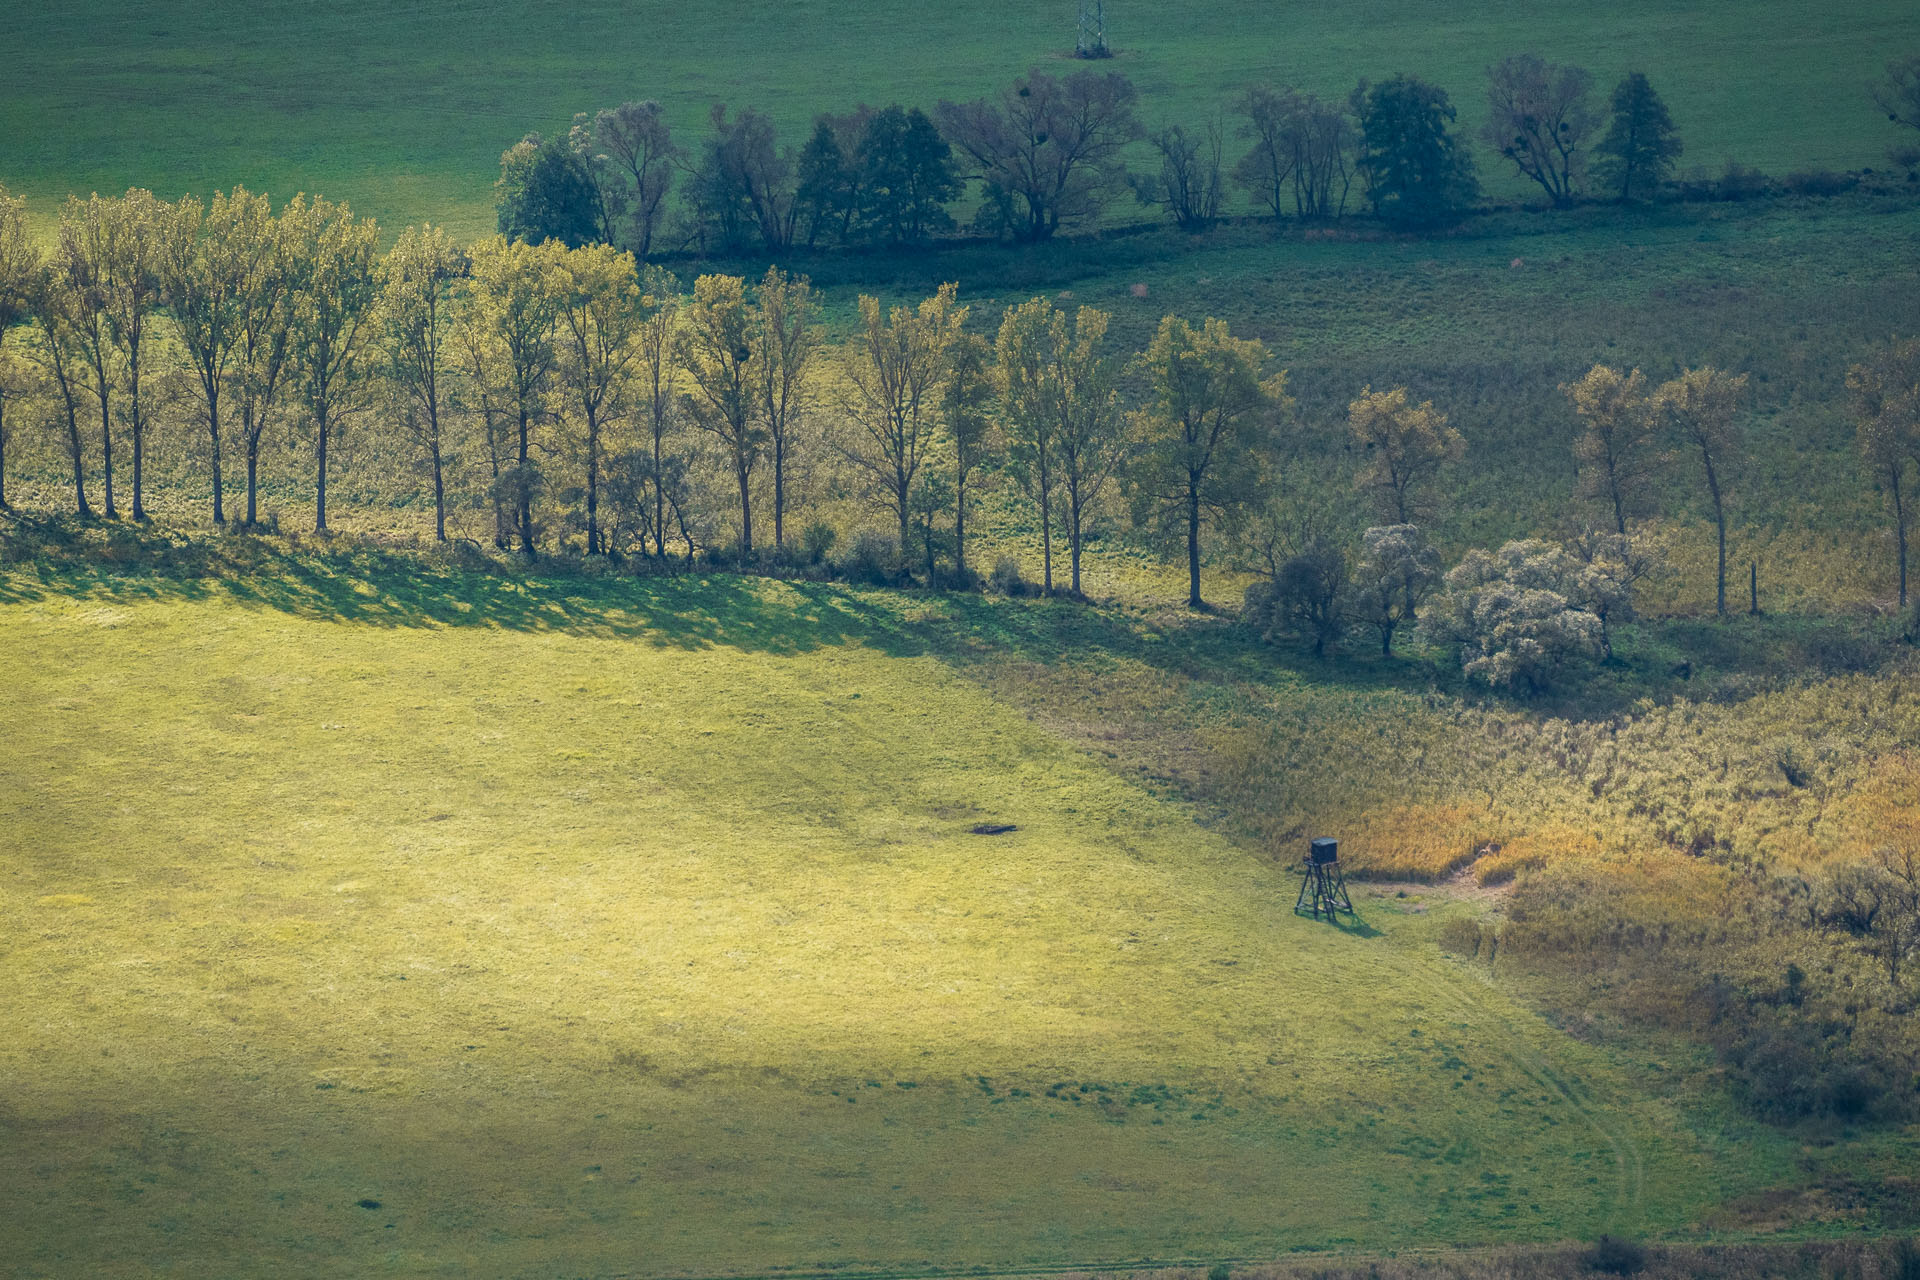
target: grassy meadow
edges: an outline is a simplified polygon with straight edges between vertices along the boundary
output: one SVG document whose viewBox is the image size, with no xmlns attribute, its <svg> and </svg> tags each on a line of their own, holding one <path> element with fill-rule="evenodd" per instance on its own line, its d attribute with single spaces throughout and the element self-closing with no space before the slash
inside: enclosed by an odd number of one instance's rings
<svg viewBox="0 0 1920 1280">
<path fill-rule="evenodd" d="M 401 3 L 212 0 L 188 7 L 140 0 L 91 0 L 79 5 L 13 5 L 0 24 L 0 177 L 46 209 L 68 193 L 147 186 L 166 198 L 241 184 L 282 197 L 316 189 L 394 227 L 429 218 L 469 237 L 492 230 L 491 186 L 500 152 L 527 131 L 563 129 L 574 113 L 645 97 L 663 101 L 684 140 L 700 137 L 712 102 L 762 106 L 795 145 L 815 113 L 897 100 L 912 104 L 976 96 L 1072 51 L 1076 10 L 1070 0 L 1039 6 L 1008 0 L 957 7 L 753 0 L 720 8 L 655 1 L 554 5 L 423 0 Z M 1605 89 L 1630 68 L 1644 70 L 1667 100 L 1688 146 L 1685 162 L 1718 171 L 1730 159 L 1771 172 L 1878 165 L 1895 131 L 1874 112 L 1863 87 L 1891 55 L 1920 41 L 1920 17 L 1898 0 L 1818 7 L 1785 0 L 1744 3 L 1487 4 L 1463 13 L 1422 0 L 1380 0 L 1354 5 L 1146 0 L 1107 6 L 1117 65 L 1139 85 L 1147 121 L 1203 118 L 1255 79 L 1273 78 L 1327 95 L 1344 95 L 1358 78 L 1412 71 L 1449 89 L 1470 132 L 1484 113 L 1484 67 L 1511 52 L 1589 65 Z M 1491 191 L 1510 196 L 1529 192 L 1482 157 Z"/>
<path fill-rule="evenodd" d="M 1656 1035 L 1568 1036 L 1484 964 L 1442 950 L 1495 903 L 1413 884 L 1362 883 L 1352 927 L 1296 918 L 1286 860 L 1191 775 L 1217 773 L 1235 732 L 1289 708 L 1349 752 L 1395 717 L 1396 673 L 1360 674 L 1337 712 L 1293 670 L 1216 625 L 1181 639 L 1151 613 L 716 578 L 661 580 L 504 575 L 378 552 L 314 554 L 240 537 L 219 552 L 181 539 L 145 565 L 41 556 L 0 576 L 0 826 L 0 975 L 16 993 L 0 1027 L 0 1248 L 24 1276 L 202 1274 L 244 1257 L 258 1274 L 699 1274 L 1039 1266 L 1589 1238 L 1601 1231 L 1682 1239 L 1899 1225 L 1897 1208 L 1836 1202 L 1825 1185 L 1898 1186 L 1898 1131 L 1801 1137 L 1741 1117 L 1692 1043 Z"/>
</svg>

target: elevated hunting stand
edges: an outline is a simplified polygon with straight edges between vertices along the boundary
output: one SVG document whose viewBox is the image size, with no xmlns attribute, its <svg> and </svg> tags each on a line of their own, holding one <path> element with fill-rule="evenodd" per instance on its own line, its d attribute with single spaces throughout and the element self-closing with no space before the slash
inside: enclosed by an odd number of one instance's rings
<svg viewBox="0 0 1920 1280">
<path fill-rule="evenodd" d="M 1338 843 L 1336 839 L 1322 837 L 1311 840 L 1306 858 L 1302 866 L 1303 879 L 1295 909 L 1296 914 L 1307 910 L 1317 919 L 1323 914 L 1329 919 L 1335 919 L 1337 912 L 1344 911 L 1351 916 L 1355 914 L 1338 859 Z"/>
</svg>

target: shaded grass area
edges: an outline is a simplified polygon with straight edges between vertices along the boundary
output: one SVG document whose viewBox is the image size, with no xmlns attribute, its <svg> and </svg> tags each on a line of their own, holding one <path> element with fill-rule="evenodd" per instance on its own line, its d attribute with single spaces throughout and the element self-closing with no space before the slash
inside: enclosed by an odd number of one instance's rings
<svg viewBox="0 0 1920 1280">
<path fill-rule="evenodd" d="M 26 1273 L 128 1274 L 249 1257 L 260 1271 L 533 1274 L 552 1270 L 705 1274 L 774 1268 L 1061 1265 L 1152 1256 L 1268 1256 L 1288 1249 L 1704 1231 L 1720 1201 L 1801 1181 L 1794 1143 L 1744 1122 L 1643 1047 L 1581 1045 L 1431 946 L 1462 906 L 1419 890 L 1362 897 L 1362 928 L 1335 930 L 1293 917 L 1291 877 L 1196 824 L 1193 808 L 1058 736 L 953 667 L 967 643 L 1059 666 L 1168 644 L 1150 615 L 726 579 L 621 581 L 482 574 L 367 552 L 328 556 L 259 544 L 257 572 L 83 568 L 51 551 L 7 571 L 0 605 L 4 973 L 15 991 L 0 1044 L 8 1208 L 0 1234 Z M 1180 664 L 1265 660 L 1206 630 Z M 967 834 L 987 820 L 1018 828 L 999 838 Z"/>
</svg>

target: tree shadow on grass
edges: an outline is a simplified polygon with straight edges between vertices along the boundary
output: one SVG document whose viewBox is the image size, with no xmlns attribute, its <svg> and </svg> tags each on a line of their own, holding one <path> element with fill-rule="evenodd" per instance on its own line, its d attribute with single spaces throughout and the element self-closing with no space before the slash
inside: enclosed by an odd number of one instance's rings
<svg viewBox="0 0 1920 1280">
<path fill-rule="evenodd" d="M 318 545 L 242 533 L 190 538 L 138 527 L 19 521 L 8 532 L 4 568 L 0 568 L 0 605 L 60 598 L 120 604 L 154 601 L 225 600 L 310 620 L 398 628 L 480 627 L 519 632 L 556 632 L 632 640 L 686 649 L 726 646 L 752 652 L 788 655 L 855 642 L 898 657 L 924 652 L 922 641 L 892 613 L 863 605 L 856 593 L 828 585 L 731 576 L 634 576 L 562 561 L 517 565 L 484 554 L 393 549 L 341 539 Z"/>
</svg>

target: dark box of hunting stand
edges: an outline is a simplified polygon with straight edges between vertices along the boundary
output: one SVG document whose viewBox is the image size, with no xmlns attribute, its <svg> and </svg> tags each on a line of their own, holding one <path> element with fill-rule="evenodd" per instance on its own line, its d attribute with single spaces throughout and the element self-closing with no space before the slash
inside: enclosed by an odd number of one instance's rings
<svg viewBox="0 0 1920 1280">
<path fill-rule="evenodd" d="M 1324 865 L 1337 863 L 1338 840 L 1324 837 L 1311 840 L 1309 850 L 1309 863 L 1316 865 Z"/>
</svg>

